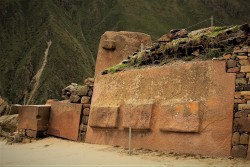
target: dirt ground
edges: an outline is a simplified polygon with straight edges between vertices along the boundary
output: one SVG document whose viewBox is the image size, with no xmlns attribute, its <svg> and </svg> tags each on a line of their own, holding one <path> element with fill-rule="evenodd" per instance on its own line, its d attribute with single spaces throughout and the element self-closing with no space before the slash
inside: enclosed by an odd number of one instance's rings
<svg viewBox="0 0 250 167">
<path fill-rule="evenodd" d="M 178 167 L 208 167 L 212 166 L 225 167 L 250 167 L 250 162 L 242 159 L 238 159 L 218 158 L 198 156 L 179 155 L 173 154 L 167 154 L 160 152 L 153 152 L 149 150 L 133 150 L 132 155 L 128 155 L 128 150 L 123 148 L 104 145 L 97 145 L 84 143 L 80 143 L 51 137 L 26 144 L 19 144 L 7 145 L 6 141 L 0 140 L 0 166 L 3 167 L 9 166 L 13 167 L 28 166 L 36 167 L 41 166 L 88 166 L 92 167 L 99 166 L 143 166 L 151 167 L 155 166 Z"/>
</svg>

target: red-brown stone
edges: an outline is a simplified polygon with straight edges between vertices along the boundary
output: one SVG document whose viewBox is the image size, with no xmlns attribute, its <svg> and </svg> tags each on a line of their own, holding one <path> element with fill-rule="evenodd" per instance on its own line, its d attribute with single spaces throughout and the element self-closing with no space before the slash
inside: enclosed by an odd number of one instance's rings
<svg viewBox="0 0 250 167">
<path fill-rule="evenodd" d="M 236 73 L 240 71 L 240 68 L 238 67 L 233 67 L 235 68 L 230 68 L 226 71 L 229 73 Z"/>
<path fill-rule="evenodd" d="M 247 159 L 250 160 L 250 138 L 249 140 L 248 146 Z"/>
<path fill-rule="evenodd" d="M 199 102 L 190 102 L 186 103 L 182 103 L 163 105 L 160 112 L 161 112 L 160 121 L 160 130 L 163 131 L 182 132 L 199 132 L 200 124 Z"/>
<path fill-rule="evenodd" d="M 92 127 L 112 128 L 113 128 L 117 127 L 117 123 L 118 111 L 119 107 L 117 106 L 113 106 L 111 107 L 93 107 L 91 112 L 91 116 L 89 121 L 89 125 Z"/>
<path fill-rule="evenodd" d="M 247 154 L 247 147 L 243 145 L 235 145 L 237 146 L 233 146 L 232 149 L 231 155 L 234 157 L 242 158 L 246 158 Z"/>
<path fill-rule="evenodd" d="M 68 139 L 77 141 L 78 137 L 78 133 L 80 122 L 82 109 L 82 105 L 81 104 L 69 103 L 56 102 L 52 102 L 51 105 L 51 110 L 49 124 L 47 133 L 51 135 L 57 136 Z"/>
<path fill-rule="evenodd" d="M 241 104 L 247 103 L 246 102 L 246 100 L 244 99 L 236 99 L 235 98 L 234 103 Z"/>
<path fill-rule="evenodd" d="M 119 63 L 123 60 L 125 59 L 131 54 L 139 49 L 142 43 L 145 46 L 151 44 L 151 37 L 148 35 L 143 33 L 133 32 L 122 31 L 118 32 L 111 31 L 107 31 L 102 35 L 99 46 L 95 70 L 95 75 L 102 73 L 100 72 L 108 68 Z"/>
<path fill-rule="evenodd" d="M 48 126 L 49 118 L 50 106 L 48 105 L 25 105 L 21 106 L 17 106 L 19 115 L 18 116 L 18 128 L 23 129 L 29 129 L 37 131 L 40 131 L 47 130 Z"/>
<path fill-rule="evenodd" d="M 132 119 L 131 122 L 136 122 L 145 124 L 138 127 L 149 127 L 151 130 L 139 129 L 132 129 L 132 140 L 131 144 L 132 148 L 140 148 L 169 151 L 180 153 L 188 153 L 218 156 L 229 156 L 231 151 L 232 127 L 234 99 L 235 74 L 225 73 L 226 66 L 224 61 L 203 61 L 174 65 L 131 70 L 113 74 L 103 75 L 96 76 L 89 121 L 89 125 L 86 138 L 86 142 L 90 143 L 116 145 L 128 147 L 128 129 L 123 127 L 124 120 Z M 165 107 L 171 104 L 176 108 L 173 112 L 179 112 L 181 116 L 174 119 L 168 117 L 171 124 L 172 131 L 162 131 L 161 128 L 171 128 L 162 124 L 162 113 L 172 112 Z M 138 109 L 139 112 L 134 116 L 125 108 L 132 104 L 137 104 L 152 105 L 151 117 L 149 122 L 149 109 Z M 139 118 L 147 118 L 140 122 Z M 179 121 L 190 121 L 189 123 Z M 113 106 L 119 106 L 114 109 Z M 190 105 L 187 109 L 184 108 Z M 135 114 L 138 111 L 134 110 Z M 183 125 L 188 127 L 181 127 Z"/>
<path fill-rule="evenodd" d="M 249 100 L 250 100 L 250 95 L 244 95 L 244 99 Z"/>
<path fill-rule="evenodd" d="M 245 131 L 243 132 L 250 132 L 250 117 L 242 117 L 240 118 L 235 118 L 234 121 L 234 128 L 235 132 L 236 130 L 241 132 Z"/>
<path fill-rule="evenodd" d="M 123 120 L 122 125 L 124 128 L 128 128 L 130 127 L 133 129 L 150 129 L 150 124 L 152 109 L 153 105 L 149 103 L 150 104 L 146 103 L 147 104 L 126 104 L 124 107 L 124 111 L 122 111 L 126 113 L 124 116 Z"/>
<path fill-rule="evenodd" d="M 227 59 L 226 60 L 231 58 L 232 54 L 230 53 L 228 53 L 224 55 L 223 58 L 223 59 Z"/>
</svg>

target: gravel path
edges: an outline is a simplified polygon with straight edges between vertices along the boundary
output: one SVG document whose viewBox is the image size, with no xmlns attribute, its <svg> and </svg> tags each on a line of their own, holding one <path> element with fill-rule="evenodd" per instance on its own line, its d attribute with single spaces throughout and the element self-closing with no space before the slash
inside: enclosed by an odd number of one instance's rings
<svg viewBox="0 0 250 167">
<path fill-rule="evenodd" d="M 103 145 L 97 145 L 84 143 L 80 143 L 51 137 L 33 142 L 28 144 L 21 144 L 5 145 L 6 141 L 0 141 L 0 167 L 14 166 L 17 167 L 23 166 L 27 167 L 32 166 L 32 167 L 45 166 L 59 166 L 63 167 L 83 166 L 93 167 L 98 166 L 136 166 L 151 167 L 155 166 L 178 167 L 208 167 L 212 166 L 225 167 L 231 167 L 235 166 L 240 167 L 245 167 L 250 166 L 250 162 L 242 159 L 213 158 L 197 156 L 178 155 L 170 154 L 166 154 L 158 152 L 154 152 L 145 150 L 134 150 L 130 157 L 127 153 L 128 151 L 122 148 Z"/>
</svg>

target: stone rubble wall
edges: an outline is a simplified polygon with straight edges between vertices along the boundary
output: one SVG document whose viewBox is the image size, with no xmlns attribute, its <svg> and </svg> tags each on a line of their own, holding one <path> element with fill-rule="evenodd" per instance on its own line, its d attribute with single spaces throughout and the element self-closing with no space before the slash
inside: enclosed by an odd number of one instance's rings
<svg viewBox="0 0 250 167">
<path fill-rule="evenodd" d="M 85 85 L 82 85 L 72 84 L 68 86 L 62 90 L 63 97 L 69 101 L 71 103 L 77 103 L 82 104 L 83 108 L 82 109 L 81 119 L 79 129 L 79 134 L 78 141 L 84 141 L 85 139 L 87 128 L 90 110 L 92 97 L 94 85 L 94 78 L 88 78 L 84 81 Z"/>
<path fill-rule="evenodd" d="M 236 73 L 235 91 L 234 102 L 234 107 L 233 130 L 232 145 L 231 156 L 236 157 L 246 158 L 248 155 L 248 159 L 250 159 L 249 136 L 250 138 L 250 78 L 250 46 L 238 46 L 234 48 L 233 53 L 228 53 L 223 56 L 227 63 L 227 73 Z"/>
</svg>

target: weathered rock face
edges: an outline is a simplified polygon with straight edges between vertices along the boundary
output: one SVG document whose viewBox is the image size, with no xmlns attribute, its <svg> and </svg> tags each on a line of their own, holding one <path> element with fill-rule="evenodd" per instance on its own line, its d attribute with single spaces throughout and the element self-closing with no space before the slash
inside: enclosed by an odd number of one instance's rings
<svg viewBox="0 0 250 167">
<path fill-rule="evenodd" d="M 13 114 L 15 115 L 4 115 L 0 117 L 0 122 L 1 130 L 5 131 L 6 132 L 11 132 L 11 133 L 16 131 L 17 127 L 17 120 L 18 114 Z"/>
<path fill-rule="evenodd" d="M 96 76 L 89 121 L 89 125 L 85 142 L 103 144 L 118 145 L 128 147 L 128 128 L 132 127 L 132 139 L 131 146 L 134 148 L 141 148 L 161 150 L 182 153 L 188 153 L 219 156 L 229 156 L 231 151 L 232 125 L 234 96 L 235 74 L 226 73 L 226 65 L 224 61 L 205 61 L 201 62 L 185 63 L 169 66 L 156 67 L 126 71 L 114 74 L 100 75 Z"/>
<path fill-rule="evenodd" d="M 101 71 L 107 68 L 119 63 L 129 55 L 138 50 L 142 43 L 145 47 L 147 45 L 151 45 L 151 37 L 148 35 L 143 33 L 133 32 L 120 31 L 120 32 L 107 31 L 102 35 L 99 46 L 96 64 L 95 71 L 95 75 L 99 75 Z"/>
<path fill-rule="evenodd" d="M 0 96 L 0 116 L 4 115 L 9 114 L 10 108 L 8 102 L 6 101 Z"/>
</svg>

